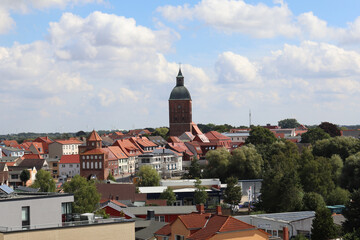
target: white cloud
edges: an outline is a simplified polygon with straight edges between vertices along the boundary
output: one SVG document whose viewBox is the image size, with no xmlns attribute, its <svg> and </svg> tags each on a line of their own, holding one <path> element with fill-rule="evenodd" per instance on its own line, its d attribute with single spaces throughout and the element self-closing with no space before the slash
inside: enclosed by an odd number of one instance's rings
<svg viewBox="0 0 360 240">
<path fill-rule="evenodd" d="M 4 9 L 0 7 L 0 34 L 4 34 L 8 32 L 15 26 L 15 22 L 14 21 L 10 16 L 9 12 Z"/>
<path fill-rule="evenodd" d="M 286 4 L 282 4 L 278 6 L 269 7 L 261 3 L 256 5 L 248 4 L 241 0 L 203 0 L 192 8 L 187 5 L 181 6 L 169 6 L 159 7 L 158 10 L 167 19 L 171 21 L 178 21 L 182 19 L 197 19 L 219 30 L 227 33 L 238 32 L 258 38 L 271 38 L 280 35 L 290 37 L 298 34 L 298 30 L 292 22 L 292 13 L 288 8 Z"/>
<path fill-rule="evenodd" d="M 215 66 L 215 68 L 218 74 L 220 83 L 221 82 L 234 84 L 251 83 L 259 83 L 260 80 L 257 75 L 257 69 L 255 65 L 249 61 L 246 57 L 235 54 L 231 52 L 224 52 L 219 56 Z"/>
</svg>

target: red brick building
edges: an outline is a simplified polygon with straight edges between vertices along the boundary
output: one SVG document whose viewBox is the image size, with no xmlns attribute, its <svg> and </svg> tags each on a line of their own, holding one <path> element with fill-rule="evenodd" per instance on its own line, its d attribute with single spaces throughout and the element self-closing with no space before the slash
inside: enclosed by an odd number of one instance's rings
<svg viewBox="0 0 360 240">
<path fill-rule="evenodd" d="M 170 95 L 169 102 L 169 115 L 170 133 L 169 131 L 170 136 L 179 136 L 185 132 L 193 132 L 193 127 L 194 123 L 192 121 L 192 102 L 190 94 L 186 87 L 184 85 L 184 78 L 182 74 L 181 69 L 179 69 L 179 72 L 176 78 L 176 85 L 173 89 Z"/>
</svg>

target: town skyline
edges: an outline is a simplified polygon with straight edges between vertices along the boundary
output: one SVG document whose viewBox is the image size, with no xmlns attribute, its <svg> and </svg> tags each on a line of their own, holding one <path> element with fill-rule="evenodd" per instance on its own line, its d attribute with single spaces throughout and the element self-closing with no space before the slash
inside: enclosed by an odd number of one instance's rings
<svg viewBox="0 0 360 240">
<path fill-rule="evenodd" d="M 360 112 L 360 50 L 356 44 L 360 38 L 360 18 L 356 10 L 360 8 L 360 3 L 348 0 L 341 3 L 334 1 L 303 1 L 299 3 L 292 1 L 220 1 L 216 0 L 188 1 L 173 1 L 167 4 L 157 1 L 127 1 L 121 2 L 96 0 L 62 1 L 49 1 L 43 2 L 34 0 L 27 2 L 5 2 L 0 4 L 0 17 L 5 20 L 0 23 L 0 107 L 1 111 L 0 134 L 27 132 L 61 132 L 90 131 L 94 129 L 134 129 L 153 127 L 169 126 L 168 101 L 170 93 L 175 84 L 180 62 L 185 84 L 191 94 L 193 105 L 193 122 L 198 123 L 230 124 L 236 126 L 249 125 L 249 109 L 251 113 L 253 125 L 277 124 L 280 119 L 293 118 L 306 125 L 316 125 L 326 121 L 341 125 L 357 125 Z"/>
</svg>

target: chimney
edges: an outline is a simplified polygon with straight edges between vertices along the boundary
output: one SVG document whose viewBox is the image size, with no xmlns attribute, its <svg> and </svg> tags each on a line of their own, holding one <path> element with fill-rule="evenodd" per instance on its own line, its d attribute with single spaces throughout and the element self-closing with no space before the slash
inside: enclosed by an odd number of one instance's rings
<svg viewBox="0 0 360 240">
<path fill-rule="evenodd" d="M 222 215 L 222 209 L 220 205 L 217 205 L 216 208 L 216 214 L 218 215 Z"/>
<path fill-rule="evenodd" d="M 200 204 L 196 205 L 196 207 L 198 211 L 199 214 L 201 214 L 205 213 L 204 204 Z"/>
<path fill-rule="evenodd" d="M 147 211 L 147 215 L 146 220 L 155 220 L 155 214 L 154 210 L 150 209 L 148 210 Z"/>
<path fill-rule="evenodd" d="M 289 232 L 287 227 L 283 227 L 283 240 L 289 240 Z"/>
</svg>

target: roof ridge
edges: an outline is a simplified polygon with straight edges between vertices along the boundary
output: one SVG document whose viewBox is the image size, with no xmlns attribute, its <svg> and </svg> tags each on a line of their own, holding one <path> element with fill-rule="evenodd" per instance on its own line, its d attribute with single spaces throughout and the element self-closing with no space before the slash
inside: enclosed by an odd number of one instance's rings
<svg viewBox="0 0 360 240">
<path fill-rule="evenodd" d="M 227 216 L 227 218 L 224 223 L 223 223 L 218 231 L 219 232 L 222 230 L 229 220 L 231 216 Z M 219 215 L 218 214 L 218 216 L 219 216 Z M 235 219 L 235 218 L 234 217 L 234 219 Z"/>
</svg>

